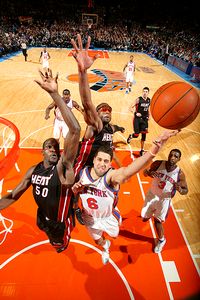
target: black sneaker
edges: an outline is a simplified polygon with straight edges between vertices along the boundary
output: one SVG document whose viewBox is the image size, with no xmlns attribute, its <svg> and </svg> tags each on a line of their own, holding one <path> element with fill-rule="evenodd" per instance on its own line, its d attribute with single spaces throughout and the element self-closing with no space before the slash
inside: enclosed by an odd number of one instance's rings
<svg viewBox="0 0 200 300">
<path fill-rule="evenodd" d="M 56 249 L 56 252 L 59 253 L 63 252 L 68 246 L 68 245 L 61 247 Z"/>
<path fill-rule="evenodd" d="M 143 150 L 140 151 L 140 156 L 143 156 L 145 151 Z"/>
<path fill-rule="evenodd" d="M 78 209 L 75 209 L 75 214 L 78 221 L 81 225 L 85 225 L 85 223 L 82 216 L 82 210 L 80 208 L 76 208 Z"/>
<path fill-rule="evenodd" d="M 129 135 L 128 139 L 127 137 L 127 143 L 129 144 L 132 138 L 132 135 Z"/>
</svg>

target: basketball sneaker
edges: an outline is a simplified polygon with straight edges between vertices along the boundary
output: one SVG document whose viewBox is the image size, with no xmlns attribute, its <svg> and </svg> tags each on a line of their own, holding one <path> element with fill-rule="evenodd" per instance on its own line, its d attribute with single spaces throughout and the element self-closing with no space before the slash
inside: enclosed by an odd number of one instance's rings
<svg viewBox="0 0 200 300">
<path fill-rule="evenodd" d="M 140 152 L 140 156 L 143 156 L 144 154 L 144 150 L 141 150 Z"/>
<path fill-rule="evenodd" d="M 65 250 L 68 246 L 69 245 L 65 246 L 62 246 L 64 247 L 58 248 L 56 249 L 57 253 L 60 253 Z"/>
<path fill-rule="evenodd" d="M 129 92 L 131 92 L 131 88 L 129 88 Z"/>
<path fill-rule="evenodd" d="M 109 240 L 106 240 L 106 242 L 103 247 L 104 249 L 102 252 L 102 261 L 104 265 L 108 263 L 109 261 L 109 250 L 111 243 Z"/>
<path fill-rule="evenodd" d="M 129 92 L 130 91 L 126 90 L 125 94 L 128 94 Z"/>
<path fill-rule="evenodd" d="M 129 144 L 132 138 L 132 137 L 131 133 L 127 139 L 127 143 Z"/>
<path fill-rule="evenodd" d="M 162 241 L 158 239 L 157 243 L 154 249 L 155 254 L 156 253 L 160 253 L 161 252 L 163 248 L 166 243 L 166 239 L 165 239 Z"/>
<path fill-rule="evenodd" d="M 82 216 L 82 212 L 80 208 L 76 208 L 75 210 L 75 214 L 78 221 L 81 225 L 85 225 L 85 223 Z"/>
</svg>

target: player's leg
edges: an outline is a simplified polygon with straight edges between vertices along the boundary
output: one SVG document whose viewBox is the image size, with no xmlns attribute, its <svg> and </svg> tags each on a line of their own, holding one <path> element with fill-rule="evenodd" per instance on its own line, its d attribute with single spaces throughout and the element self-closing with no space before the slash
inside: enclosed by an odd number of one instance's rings
<svg viewBox="0 0 200 300">
<path fill-rule="evenodd" d="M 86 220 L 86 225 L 89 233 L 94 240 L 97 245 L 101 247 L 102 251 L 102 260 L 103 264 L 107 264 L 109 261 L 109 249 L 111 244 L 110 240 L 104 238 L 106 237 L 103 236 L 103 232 L 102 228 L 99 229 L 93 228 L 94 226 L 97 227 L 99 227 L 98 226 L 94 224 L 91 226 L 87 226 L 87 222 Z"/>
<path fill-rule="evenodd" d="M 27 61 L 27 57 L 29 55 L 27 53 L 27 49 L 25 49 L 25 61 Z"/>
<path fill-rule="evenodd" d="M 139 119 L 136 115 L 133 120 L 133 122 L 134 132 L 128 136 L 127 143 L 130 143 L 131 139 L 136 138 L 139 136 L 140 130 L 140 117 Z"/>
<path fill-rule="evenodd" d="M 148 191 L 145 196 L 145 200 L 143 206 L 141 210 L 141 216 L 143 221 L 145 222 L 151 218 L 153 216 L 155 208 L 154 207 L 155 201 L 157 201 L 157 196 L 156 196 L 150 191 Z"/>
<path fill-rule="evenodd" d="M 166 239 L 164 235 L 164 229 L 163 224 L 165 221 L 167 217 L 169 211 L 170 205 L 170 199 L 166 198 L 168 199 L 161 199 L 157 202 L 156 206 L 156 210 L 154 214 L 155 219 L 154 222 L 155 228 L 158 238 L 157 242 L 155 246 L 154 251 L 156 253 L 160 253 L 162 250 L 166 242 Z"/>
<path fill-rule="evenodd" d="M 59 141 L 61 134 L 60 122 L 63 122 L 61 121 L 60 121 L 56 119 L 54 121 L 53 133 L 53 137 L 59 142 Z"/>
<path fill-rule="evenodd" d="M 144 119 L 140 118 L 139 127 L 139 131 L 141 134 L 141 146 L 140 155 L 141 157 L 144 153 L 144 144 L 146 140 L 146 135 L 148 126 L 148 122 Z"/>
<path fill-rule="evenodd" d="M 119 226 L 121 225 L 122 219 L 119 211 L 116 207 L 113 211 L 113 214 L 106 218 L 103 218 L 101 221 L 101 226 L 104 230 L 105 233 L 114 238 L 116 238 L 119 234 Z M 104 239 L 102 247 L 104 248 L 103 252 L 102 253 L 102 260 L 103 264 L 104 264 L 108 263 L 109 259 L 109 249 L 111 244 L 110 240 L 106 239 Z"/>
<path fill-rule="evenodd" d="M 144 144 L 146 140 L 146 133 L 142 133 L 141 136 L 141 146 L 140 155 L 141 157 L 144 153 Z"/>
<path fill-rule="evenodd" d="M 38 209 L 37 216 L 37 226 L 38 226 L 40 230 L 44 231 L 48 237 L 49 241 L 56 251 L 59 253 L 65 250 L 69 244 L 71 231 L 73 230 L 73 227 L 72 216 L 70 215 L 65 222 L 61 222 L 48 219 L 41 210 L 42 209 Z"/>
<path fill-rule="evenodd" d="M 133 75 L 132 75 L 129 80 L 129 91 L 130 93 L 132 89 L 133 79 Z"/>
<path fill-rule="evenodd" d="M 69 131 L 69 129 L 65 122 L 64 121 L 60 121 L 62 122 L 61 129 L 62 134 L 63 138 L 67 138 L 66 137 Z"/>
<path fill-rule="evenodd" d="M 109 249 L 111 244 L 110 240 L 106 239 L 105 238 L 102 234 L 102 237 L 100 239 L 96 240 L 95 239 L 95 243 L 103 248 L 102 253 L 102 261 L 104 265 L 108 263 L 109 261 L 110 256 L 109 255 Z"/>
<path fill-rule="evenodd" d="M 126 78 L 126 89 L 125 94 L 128 94 L 129 92 L 129 80 L 130 82 L 129 78 L 129 76 L 130 78 L 129 73 L 127 73 Z"/>
<path fill-rule="evenodd" d="M 162 250 L 166 242 L 166 238 L 164 236 L 164 229 L 162 223 L 162 221 L 158 219 L 154 219 L 154 222 L 155 228 L 158 238 L 156 245 L 154 249 L 155 254 L 156 253 L 160 253 Z"/>
</svg>

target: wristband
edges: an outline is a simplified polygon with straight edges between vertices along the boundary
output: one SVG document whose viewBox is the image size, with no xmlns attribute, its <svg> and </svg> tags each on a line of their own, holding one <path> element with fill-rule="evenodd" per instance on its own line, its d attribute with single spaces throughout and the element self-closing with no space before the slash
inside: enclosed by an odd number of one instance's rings
<svg viewBox="0 0 200 300">
<path fill-rule="evenodd" d="M 156 155 L 157 154 L 153 154 L 150 150 L 148 151 L 154 158 Z"/>
<path fill-rule="evenodd" d="M 159 147 L 159 142 L 160 141 L 156 140 L 152 142 L 154 143 L 152 144 L 154 144 Z"/>
</svg>

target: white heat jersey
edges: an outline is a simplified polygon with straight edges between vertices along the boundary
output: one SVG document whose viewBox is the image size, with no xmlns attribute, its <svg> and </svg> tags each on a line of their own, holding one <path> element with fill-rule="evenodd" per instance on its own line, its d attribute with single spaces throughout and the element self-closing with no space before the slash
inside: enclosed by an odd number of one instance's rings
<svg viewBox="0 0 200 300">
<path fill-rule="evenodd" d="M 64 120 L 61 113 L 59 108 L 57 106 L 54 112 L 55 116 L 56 119 L 60 121 L 64 121 Z M 70 100 L 66 105 L 68 106 L 68 108 L 72 109 L 73 107 L 73 103 L 71 99 Z"/>
<path fill-rule="evenodd" d="M 158 176 L 158 178 L 153 178 L 150 190 L 153 194 L 158 196 L 162 196 L 162 198 L 171 198 L 173 195 L 175 189 L 174 184 L 177 183 L 180 170 L 180 168 L 178 167 L 169 173 L 166 169 L 165 163 L 166 165 L 166 161 L 163 161 L 159 167 L 156 172 Z"/>
<path fill-rule="evenodd" d="M 112 215 L 113 209 L 116 206 L 118 198 L 118 190 L 115 190 L 110 187 L 109 186 L 106 181 L 106 175 L 107 175 L 109 171 L 103 176 L 96 180 L 93 180 L 89 172 L 88 166 L 82 170 L 82 171 L 80 179 L 83 185 L 85 185 L 84 189 L 80 194 L 80 198 L 81 198 L 84 211 L 86 213 L 94 218 L 104 218 L 109 216 Z"/>
</svg>

